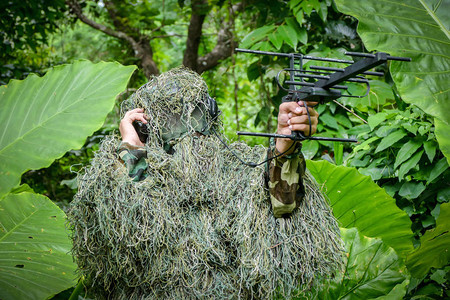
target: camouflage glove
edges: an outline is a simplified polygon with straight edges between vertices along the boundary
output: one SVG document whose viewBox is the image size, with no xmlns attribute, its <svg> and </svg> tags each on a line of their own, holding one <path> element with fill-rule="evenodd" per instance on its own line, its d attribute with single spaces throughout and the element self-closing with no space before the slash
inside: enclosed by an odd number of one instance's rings
<svg viewBox="0 0 450 300">
<path fill-rule="evenodd" d="M 270 162 L 268 170 L 269 179 L 268 181 L 270 197 L 274 216 L 277 218 L 289 216 L 295 208 L 299 206 L 305 194 L 305 191 L 303 183 L 303 175 L 305 174 L 306 166 L 305 160 L 303 155 L 301 152 L 301 144 L 297 143 L 294 151 L 289 155 L 273 159 Z M 268 153 L 268 157 L 274 157 L 279 154 L 273 141 Z"/>
<path fill-rule="evenodd" d="M 146 161 L 147 153 L 144 147 L 135 146 L 125 142 L 123 142 L 119 145 L 118 152 L 119 156 L 122 161 L 126 167 L 128 171 L 128 175 L 136 182 L 145 179 L 148 175 L 146 171 L 148 166 Z"/>
</svg>

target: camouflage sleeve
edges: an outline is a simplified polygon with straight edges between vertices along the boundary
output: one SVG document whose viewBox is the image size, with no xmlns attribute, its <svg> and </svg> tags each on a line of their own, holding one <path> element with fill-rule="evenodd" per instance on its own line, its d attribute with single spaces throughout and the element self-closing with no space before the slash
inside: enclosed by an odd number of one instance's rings
<svg viewBox="0 0 450 300">
<path fill-rule="evenodd" d="M 128 171 L 128 175 L 135 181 L 140 181 L 146 178 L 148 174 L 147 173 L 147 163 L 146 161 L 147 153 L 144 147 L 134 146 L 128 143 L 124 143 L 122 142 L 119 146 L 118 151 L 119 157 L 126 167 Z"/>
<path fill-rule="evenodd" d="M 273 213 L 276 218 L 287 217 L 295 208 L 299 206 L 305 194 L 305 189 L 303 183 L 303 175 L 305 174 L 306 166 L 305 160 L 301 150 L 301 143 L 297 143 L 294 152 L 289 155 L 272 159 L 269 164 L 268 169 L 268 184 Z M 268 157 L 274 157 L 279 154 L 275 146 L 274 142 L 272 142 L 268 152 Z"/>
</svg>

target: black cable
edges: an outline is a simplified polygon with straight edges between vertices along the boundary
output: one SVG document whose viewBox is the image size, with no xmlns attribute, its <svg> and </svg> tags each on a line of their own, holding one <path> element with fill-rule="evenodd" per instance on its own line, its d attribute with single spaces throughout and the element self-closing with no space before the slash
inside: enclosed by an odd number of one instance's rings
<svg viewBox="0 0 450 300">
<path fill-rule="evenodd" d="M 306 109 L 307 114 L 309 123 L 309 135 L 306 137 L 311 137 L 312 127 L 311 118 L 308 107 L 307 102 L 308 101 L 303 101 L 303 104 Z"/>
<path fill-rule="evenodd" d="M 296 142 L 294 141 L 288 149 L 282 153 L 267 159 L 263 161 L 258 163 L 250 162 L 246 162 L 244 161 L 236 154 L 234 152 L 225 142 L 218 134 L 214 128 L 212 126 L 211 129 L 219 140 L 223 143 L 226 148 L 243 164 L 253 168 L 261 165 L 271 160 L 279 157 L 282 156 L 292 149 Z"/>
</svg>

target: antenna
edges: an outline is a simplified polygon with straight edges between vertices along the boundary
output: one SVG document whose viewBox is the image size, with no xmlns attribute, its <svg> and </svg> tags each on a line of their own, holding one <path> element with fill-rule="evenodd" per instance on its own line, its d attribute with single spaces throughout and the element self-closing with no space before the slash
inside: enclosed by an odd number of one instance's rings
<svg viewBox="0 0 450 300">
<path fill-rule="evenodd" d="M 411 62 L 411 58 L 392 56 L 383 52 L 377 52 L 373 54 L 353 52 L 345 52 L 345 55 L 353 57 L 362 57 L 362 59 L 356 62 L 349 60 L 316 57 L 304 55 L 297 53 L 280 53 L 236 48 L 235 51 L 246 53 L 281 57 L 285 57 L 289 59 L 289 67 L 279 71 L 276 77 L 277 84 L 281 89 L 285 90 L 288 94 L 282 98 L 282 102 L 299 101 L 303 101 L 308 109 L 307 102 L 316 102 L 323 104 L 332 101 L 341 97 L 348 97 L 361 98 L 367 96 L 370 90 L 369 80 L 363 76 L 369 75 L 374 76 L 383 76 L 385 73 L 370 71 L 369 70 L 390 60 Z M 294 132 L 290 135 L 285 135 L 265 133 L 237 132 L 238 135 L 257 136 L 280 138 L 289 138 L 295 141 L 310 140 L 332 141 L 345 142 L 358 142 L 354 139 L 306 136 L 301 132 Z M 347 82 L 353 82 L 366 84 L 366 93 L 363 95 L 343 95 L 342 90 L 348 90 Z M 327 67 L 311 65 L 307 71 L 303 63 L 306 61 L 314 61 L 329 62 L 338 64 L 342 64 L 342 68 L 334 67 Z M 283 72 L 289 74 L 289 78 L 282 83 L 279 75 Z M 308 114 L 310 126 L 311 128 L 311 120 Z"/>
</svg>

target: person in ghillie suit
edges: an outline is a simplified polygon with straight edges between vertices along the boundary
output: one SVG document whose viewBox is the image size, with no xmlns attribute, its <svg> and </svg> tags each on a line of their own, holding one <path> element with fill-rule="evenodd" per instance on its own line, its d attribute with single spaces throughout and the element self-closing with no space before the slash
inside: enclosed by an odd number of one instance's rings
<svg viewBox="0 0 450 300">
<path fill-rule="evenodd" d="M 327 203 L 314 180 L 306 169 L 300 143 L 282 139 L 274 140 L 268 150 L 262 146 L 250 147 L 243 143 L 232 143 L 226 148 L 220 138 L 221 124 L 213 99 L 209 97 L 207 86 L 199 74 L 181 66 L 153 78 L 122 104 L 121 139 L 114 135 L 105 138 L 90 165 L 78 177 L 78 192 L 72 202 L 68 215 L 73 241 L 73 252 L 80 274 L 86 278 L 86 285 L 97 298 L 114 299 L 196 299 L 200 298 L 229 299 L 266 299 L 278 295 L 288 299 L 309 289 L 342 268 L 342 244 L 337 223 Z M 280 104 L 277 133 L 290 134 L 292 129 L 302 131 L 308 136 L 310 128 L 303 103 L 292 102 Z M 258 167 L 250 167 L 242 163 L 231 151 L 235 152 L 245 161 L 263 161 L 268 157 L 273 159 Z M 311 133 L 315 132 L 319 114 L 309 107 L 312 122 Z M 148 135 L 141 141 L 135 126 L 140 121 Z"/>
</svg>

